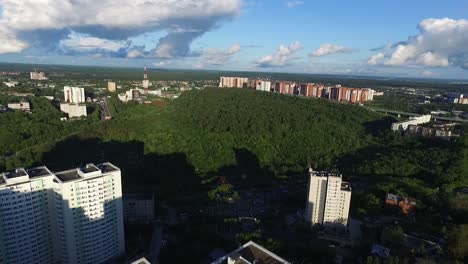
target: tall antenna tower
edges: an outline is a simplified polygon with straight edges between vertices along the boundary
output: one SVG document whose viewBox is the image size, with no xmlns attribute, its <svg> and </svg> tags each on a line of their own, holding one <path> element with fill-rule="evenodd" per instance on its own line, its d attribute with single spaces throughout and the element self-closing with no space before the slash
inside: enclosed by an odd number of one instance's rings
<svg viewBox="0 0 468 264">
<path fill-rule="evenodd" d="M 142 84 L 146 95 L 147 94 L 148 94 L 149 81 L 148 78 L 147 69 L 145 65 L 144 70 L 144 76 Z"/>
</svg>

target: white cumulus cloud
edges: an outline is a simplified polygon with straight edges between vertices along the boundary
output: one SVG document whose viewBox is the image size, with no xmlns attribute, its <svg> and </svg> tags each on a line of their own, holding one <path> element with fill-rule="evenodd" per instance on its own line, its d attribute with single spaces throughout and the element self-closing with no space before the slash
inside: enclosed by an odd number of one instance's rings
<svg viewBox="0 0 468 264">
<path fill-rule="evenodd" d="M 384 58 L 385 57 L 385 53 L 384 52 L 380 52 L 374 55 L 368 60 L 368 64 L 371 65 L 376 65 L 380 63 Z"/>
<path fill-rule="evenodd" d="M 0 54 L 3 53 L 17 53 L 28 47 L 28 45 L 26 42 L 16 39 L 16 37 L 14 33 L 12 33 L 4 28 L 2 29 L 0 26 Z"/>
<path fill-rule="evenodd" d="M 413 65 L 417 65 L 433 67 L 455 66 L 468 69 L 468 32 L 468 20 L 462 19 L 456 20 L 448 18 L 437 19 L 432 18 L 421 21 L 418 26 L 419 35 L 411 37 L 406 41 L 386 50 L 383 57 L 380 53 L 373 56 L 367 63 L 372 65 L 381 64 L 390 66 Z M 380 60 L 376 60 L 377 56 Z"/>
<path fill-rule="evenodd" d="M 351 51 L 351 49 L 345 47 L 340 45 L 328 44 L 322 44 L 319 48 L 310 53 L 309 56 L 314 57 L 318 57 L 325 56 L 338 53 L 346 53 Z"/>
<path fill-rule="evenodd" d="M 229 62 L 233 56 L 241 50 L 241 46 L 239 44 L 235 44 L 225 50 L 221 50 L 213 48 L 206 49 L 203 53 L 203 64 L 218 65 L 223 65 Z"/>
<path fill-rule="evenodd" d="M 121 41 L 117 41 L 92 37 L 79 37 L 75 38 L 71 38 L 63 40 L 59 43 L 62 47 L 68 49 L 81 52 L 89 52 L 99 50 L 109 51 L 113 52 L 117 52 L 120 50 L 128 47 L 128 43 Z"/>
<path fill-rule="evenodd" d="M 259 67 L 277 67 L 286 66 L 293 60 L 296 53 L 301 47 L 301 42 L 297 41 L 288 46 L 282 45 L 280 45 L 280 46 L 276 52 L 276 53 L 269 55 L 267 55 L 261 58 L 256 61 L 256 65 Z"/>
<path fill-rule="evenodd" d="M 2 43 L 0 53 L 13 52 L 20 52 L 29 46 L 33 45 L 41 47 L 55 48 L 59 47 L 61 42 L 66 41 L 71 32 L 107 41 L 100 41 L 104 45 L 100 49 L 114 48 L 108 41 L 128 41 L 132 37 L 150 32 L 167 32 L 166 36 L 162 37 L 154 47 L 147 47 L 152 50 L 151 54 L 156 57 L 166 58 L 190 55 L 190 45 L 194 39 L 215 28 L 221 23 L 235 17 L 241 10 L 244 0 L 98 0 L 1 0 L 2 14 L 0 18 L 0 39 Z"/>
</svg>

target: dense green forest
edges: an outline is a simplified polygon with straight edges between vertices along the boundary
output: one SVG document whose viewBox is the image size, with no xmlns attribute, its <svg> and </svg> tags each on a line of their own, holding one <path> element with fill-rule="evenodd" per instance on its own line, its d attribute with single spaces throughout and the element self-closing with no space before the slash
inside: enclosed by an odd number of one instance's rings
<svg viewBox="0 0 468 264">
<path fill-rule="evenodd" d="M 302 174 L 309 165 L 319 169 L 337 169 L 350 175 L 357 175 L 368 178 L 376 175 L 409 177 L 423 180 L 432 187 L 451 186 L 463 180 L 464 145 L 462 138 L 459 143 L 401 137 L 390 132 L 388 128 L 393 119 L 354 105 L 347 105 L 319 99 L 310 99 L 238 89 L 203 89 L 183 93 L 177 100 L 151 105 L 124 104 L 113 98 L 109 100 L 109 106 L 115 119 L 107 122 L 98 122 L 97 115 L 81 121 L 59 122 L 60 112 L 43 98 L 32 98 L 33 114 L 14 112 L 1 114 L 2 128 L 0 132 L 0 141 L 4 155 L 26 149 L 31 150 L 4 161 L 0 165 L 9 170 L 14 166 L 26 166 L 43 162 L 45 154 L 53 155 L 54 149 L 67 144 L 71 137 L 55 142 L 65 136 L 74 136 L 75 140 L 96 139 L 105 147 L 105 142 L 136 142 L 143 147 L 140 156 L 159 155 L 180 155 L 197 176 L 206 177 L 225 173 L 238 174 L 258 174 L 272 178 L 276 176 Z M 74 165 L 78 162 L 92 161 L 93 156 L 84 155 L 79 160 L 65 161 L 62 167 Z M 86 153 L 86 145 L 81 145 L 81 152 Z M 151 168 L 151 162 L 145 166 Z"/>
</svg>

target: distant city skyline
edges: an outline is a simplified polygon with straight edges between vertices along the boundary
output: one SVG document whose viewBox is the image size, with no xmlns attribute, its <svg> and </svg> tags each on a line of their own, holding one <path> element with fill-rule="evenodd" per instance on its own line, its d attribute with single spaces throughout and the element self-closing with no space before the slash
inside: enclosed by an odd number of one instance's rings
<svg viewBox="0 0 468 264">
<path fill-rule="evenodd" d="M 39 64 L 86 65 L 140 67 L 145 65 L 153 68 L 252 71 L 406 77 L 468 79 L 468 16 L 468 3 L 456 0 L 440 1 L 403 1 L 379 2 L 368 0 L 349 2 L 335 0 L 323 2 L 288 0 L 263 1 L 257 0 L 204 0 L 192 1 L 158 0 L 136 1 L 125 0 L 92 2 L 88 1 L 54 0 L 47 3 L 31 0 L 2 0 L 0 4 L 0 41 L 5 44 L 0 47 L 0 61 Z"/>
</svg>

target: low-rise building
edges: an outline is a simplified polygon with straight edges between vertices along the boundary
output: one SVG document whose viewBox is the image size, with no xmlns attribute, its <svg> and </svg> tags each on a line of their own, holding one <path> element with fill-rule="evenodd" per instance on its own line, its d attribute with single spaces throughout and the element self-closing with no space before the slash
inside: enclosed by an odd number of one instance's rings
<svg viewBox="0 0 468 264">
<path fill-rule="evenodd" d="M 86 105 L 84 104 L 79 104 L 65 103 L 61 103 L 60 106 L 60 110 L 68 115 L 69 118 L 74 118 L 83 116 L 87 116 L 87 112 Z"/>
<path fill-rule="evenodd" d="M 144 91 L 140 89 L 130 89 L 124 93 L 118 94 L 118 98 L 123 102 L 126 102 L 138 99 L 143 92 L 144 94 Z"/>
<path fill-rule="evenodd" d="M 31 112 L 30 103 L 27 101 L 19 101 L 21 102 L 12 103 L 8 103 L 7 106 L 9 108 L 15 110 L 20 110 L 26 112 Z"/>
<path fill-rule="evenodd" d="M 150 222 L 154 220 L 154 194 L 146 194 L 143 193 L 139 194 L 123 194 L 123 202 L 124 220 L 131 222 Z"/>
<path fill-rule="evenodd" d="M 409 125 L 417 125 L 427 123 L 431 121 L 431 115 L 423 115 L 415 117 L 410 117 L 410 119 L 406 121 L 404 121 L 393 123 L 391 127 L 392 131 L 405 131 L 407 130 Z"/>
<path fill-rule="evenodd" d="M 265 248 L 256 243 L 251 240 L 232 252 L 210 263 L 213 264 L 259 264 L 263 263 L 267 264 L 291 264 L 289 262 Z"/>
<path fill-rule="evenodd" d="M 387 193 L 385 201 L 386 205 L 393 206 L 397 206 L 403 214 L 407 215 L 411 213 L 415 210 L 416 206 L 416 201 L 414 198 L 408 197 L 404 197 L 396 195 L 391 193 Z"/>
<path fill-rule="evenodd" d="M 414 135 L 424 137 L 438 138 L 448 140 L 452 137 L 452 131 L 448 129 L 442 128 L 436 128 L 426 127 L 415 125 L 409 125 L 407 130 L 406 133 L 410 135 Z M 453 135 L 456 136 L 458 135 Z"/>
<path fill-rule="evenodd" d="M 14 87 L 19 84 L 17 81 L 9 81 L 7 82 L 3 82 L 3 84 L 10 88 Z"/>
</svg>

